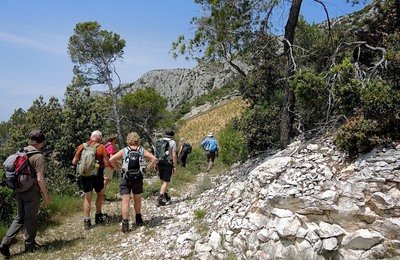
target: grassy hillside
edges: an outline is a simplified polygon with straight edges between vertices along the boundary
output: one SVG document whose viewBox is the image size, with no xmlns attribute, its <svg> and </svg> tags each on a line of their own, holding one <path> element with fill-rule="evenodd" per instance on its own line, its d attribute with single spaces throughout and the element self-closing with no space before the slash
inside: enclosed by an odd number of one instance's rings
<svg viewBox="0 0 400 260">
<path fill-rule="evenodd" d="M 218 105 L 212 109 L 202 114 L 196 116 L 186 121 L 180 128 L 178 133 L 179 137 L 184 137 L 188 142 L 192 143 L 194 148 L 198 148 L 201 141 L 206 137 L 209 132 L 212 132 L 218 139 L 218 132 L 225 127 L 228 122 L 233 118 L 239 116 L 242 111 L 246 105 L 242 98 L 238 98 L 221 105 Z"/>
</svg>

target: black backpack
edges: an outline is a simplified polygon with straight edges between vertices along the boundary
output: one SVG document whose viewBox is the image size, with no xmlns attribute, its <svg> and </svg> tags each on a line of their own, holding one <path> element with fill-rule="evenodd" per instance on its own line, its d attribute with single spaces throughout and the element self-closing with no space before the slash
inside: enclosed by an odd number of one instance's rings
<svg viewBox="0 0 400 260">
<path fill-rule="evenodd" d="M 169 145 L 170 139 L 164 138 L 162 138 L 156 141 L 156 148 L 155 155 L 158 161 L 158 165 L 163 165 L 170 164 L 171 162 L 169 156 Z"/>
<path fill-rule="evenodd" d="M 182 152 L 182 154 L 190 154 L 192 151 L 192 145 L 191 147 L 190 143 L 185 142 L 183 145 Z"/>
<path fill-rule="evenodd" d="M 123 173 L 123 178 L 130 182 L 135 181 L 142 180 L 145 172 L 145 164 L 143 156 L 143 149 L 140 147 L 136 148 L 138 149 L 133 149 L 129 147 L 126 147 L 127 151 L 127 155 L 124 159 L 122 167 Z"/>
</svg>

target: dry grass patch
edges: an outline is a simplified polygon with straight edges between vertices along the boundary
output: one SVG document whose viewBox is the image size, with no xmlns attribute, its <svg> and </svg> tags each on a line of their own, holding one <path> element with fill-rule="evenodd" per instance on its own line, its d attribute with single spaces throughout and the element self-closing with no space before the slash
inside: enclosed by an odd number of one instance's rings
<svg viewBox="0 0 400 260">
<path fill-rule="evenodd" d="M 216 134 L 222 129 L 223 129 L 230 120 L 241 115 L 242 112 L 246 105 L 243 99 L 239 98 L 217 107 L 205 113 L 188 120 L 179 130 L 179 136 L 187 138 L 185 139 L 194 145 L 193 148 L 198 147 L 197 144 L 200 144 L 203 139 L 207 134 L 208 132 L 212 132 Z"/>
</svg>

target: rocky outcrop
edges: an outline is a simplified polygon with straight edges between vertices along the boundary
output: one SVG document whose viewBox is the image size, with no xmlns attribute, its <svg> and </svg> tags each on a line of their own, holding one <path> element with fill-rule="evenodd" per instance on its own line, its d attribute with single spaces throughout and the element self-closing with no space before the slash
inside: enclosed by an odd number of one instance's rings
<svg viewBox="0 0 400 260">
<path fill-rule="evenodd" d="M 325 138 L 309 142 L 294 142 L 285 150 L 266 154 L 234 166 L 229 172 L 211 178 L 214 187 L 198 195 L 194 187 L 188 195 L 173 199 L 173 204 L 160 208 L 154 207 L 154 198 L 143 202 L 144 208 L 143 212 L 146 226 L 131 233 L 121 245 L 114 244 L 113 249 L 102 255 L 103 259 L 123 259 L 128 256 L 143 259 L 299 259 L 376 259 L 400 257 L 400 160 L 400 145 L 390 149 L 377 149 L 361 156 L 353 163 L 349 164 L 344 161 L 345 156 L 339 152 L 330 140 Z M 151 237 L 145 235 L 150 232 L 154 232 Z M 85 255 L 81 258 L 93 259 Z M 121 250 L 125 253 L 117 255 Z"/>
<path fill-rule="evenodd" d="M 184 102 L 188 102 L 192 101 L 199 96 L 205 94 L 214 89 L 220 88 L 229 82 L 233 78 L 235 74 L 228 65 L 216 64 L 210 64 L 208 65 L 200 65 L 192 69 L 167 69 L 153 70 L 146 73 L 135 82 L 129 85 L 129 87 L 124 90 L 128 92 L 133 92 L 137 89 L 141 89 L 147 87 L 154 87 L 160 94 L 168 99 L 168 105 L 167 109 L 172 109 Z"/>
</svg>

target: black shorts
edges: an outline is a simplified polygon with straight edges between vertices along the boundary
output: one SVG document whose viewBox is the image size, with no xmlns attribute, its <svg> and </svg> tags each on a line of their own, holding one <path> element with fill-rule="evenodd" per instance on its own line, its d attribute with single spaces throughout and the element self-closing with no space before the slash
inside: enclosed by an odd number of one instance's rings
<svg viewBox="0 0 400 260">
<path fill-rule="evenodd" d="M 158 165 L 159 176 L 160 180 L 167 182 L 170 182 L 173 171 L 173 165 L 171 164 L 167 164 L 165 165 Z"/>
<path fill-rule="evenodd" d="M 124 195 L 132 193 L 135 194 L 139 194 L 143 193 L 143 178 L 139 180 L 131 182 L 129 182 L 125 179 L 121 177 L 120 180 L 120 195 Z"/>
<path fill-rule="evenodd" d="M 94 189 L 96 193 L 98 193 L 102 191 L 104 187 L 104 178 L 103 173 L 99 173 L 98 175 L 94 176 L 81 176 L 81 182 L 83 190 L 86 194 L 86 192 L 90 192 Z"/>
</svg>

